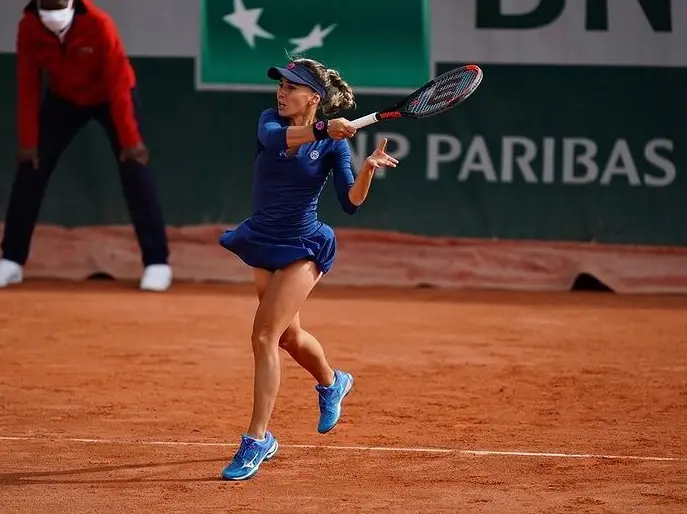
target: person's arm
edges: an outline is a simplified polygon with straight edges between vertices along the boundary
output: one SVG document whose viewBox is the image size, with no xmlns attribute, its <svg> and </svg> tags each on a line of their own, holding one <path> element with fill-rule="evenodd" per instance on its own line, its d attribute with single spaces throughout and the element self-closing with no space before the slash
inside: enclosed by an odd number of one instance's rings
<svg viewBox="0 0 687 514">
<path fill-rule="evenodd" d="M 385 153 L 387 140 L 385 137 L 372 154 L 366 159 L 354 180 L 351 168 L 351 154 L 347 143 L 340 144 L 341 149 L 337 154 L 335 161 L 334 172 L 335 185 L 340 202 L 346 213 L 354 214 L 367 198 L 376 169 L 380 167 L 396 167 L 399 161 Z"/>
<path fill-rule="evenodd" d="M 257 131 L 258 139 L 265 148 L 272 150 L 285 150 L 287 147 L 287 129 L 291 127 L 283 126 L 278 115 L 275 111 L 270 109 L 262 112 L 259 118 Z"/>
<path fill-rule="evenodd" d="M 334 150 L 333 175 L 335 189 L 338 200 L 344 212 L 352 215 L 356 213 L 364 198 L 360 199 L 360 192 L 354 192 L 360 190 L 366 180 L 365 175 L 365 165 L 356 179 L 354 176 L 351 163 L 351 153 L 347 141 L 336 142 Z"/>
<path fill-rule="evenodd" d="M 121 146 L 124 150 L 142 146 L 143 142 L 135 115 L 132 97 L 128 58 L 113 21 L 109 18 L 104 18 L 102 35 L 105 39 L 103 60 L 104 74 L 109 90 L 110 111 Z"/>
<path fill-rule="evenodd" d="M 31 52 L 30 36 L 31 26 L 30 28 L 31 19 L 23 18 L 18 27 L 17 44 L 17 114 L 18 138 L 20 149 L 20 156 L 29 157 L 29 153 L 34 153 L 31 157 L 35 162 L 37 158 L 36 154 L 39 132 L 39 108 L 41 84 L 40 68 L 35 61 Z"/>
<path fill-rule="evenodd" d="M 258 138 L 264 147 L 274 150 L 284 150 L 290 147 L 295 147 L 328 137 L 335 139 L 341 139 L 354 136 L 356 130 L 347 119 L 341 118 L 330 120 L 328 124 L 323 122 L 323 127 L 317 129 L 316 124 L 310 124 L 303 126 L 285 126 L 280 122 L 280 118 L 277 112 L 273 110 L 266 110 L 260 117 L 258 124 Z"/>
<path fill-rule="evenodd" d="M 376 168 L 372 167 L 366 162 L 358 173 L 354 182 L 348 193 L 348 197 L 350 202 L 357 207 L 361 205 L 366 199 L 374 177 Z"/>
</svg>

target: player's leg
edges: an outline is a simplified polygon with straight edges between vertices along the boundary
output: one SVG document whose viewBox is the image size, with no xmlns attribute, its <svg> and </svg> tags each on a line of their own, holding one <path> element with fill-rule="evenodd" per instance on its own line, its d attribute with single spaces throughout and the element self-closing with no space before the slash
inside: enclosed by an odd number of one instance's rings
<svg viewBox="0 0 687 514">
<path fill-rule="evenodd" d="M 121 147 L 109 104 L 103 104 L 96 109 L 95 117 L 102 126 L 108 137 L 119 166 L 120 178 L 127 207 L 141 251 L 142 262 L 145 269 L 141 284 L 142 289 L 162 291 L 168 289 L 172 279 L 172 271 L 168 264 L 169 252 L 164 220 L 154 175 L 150 167 L 131 160 L 120 162 Z M 135 116 L 141 133 L 142 131 L 142 117 L 138 95 L 134 89 L 132 96 Z"/>
<path fill-rule="evenodd" d="M 280 339 L 280 346 L 286 350 L 294 360 L 311 374 L 318 382 L 314 389 L 318 392 L 318 399 L 320 414 L 317 430 L 321 433 L 326 433 L 333 429 L 338 422 L 341 415 L 342 403 L 352 388 L 353 378 L 351 374 L 339 369 L 332 369 L 326 359 L 323 348 L 316 338 L 300 326 L 299 314 L 297 313 L 294 319 Z"/>
<path fill-rule="evenodd" d="M 279 346 L 283 349 L 320 384 L 327 386 L 334 382 L 334 371 L 328 363 L 320 342 L 311 334 L 301 327 L 299 312 L 297 314 L 279 339 Z M 261 300 L 269 283 L 273 276 L 272 272 L 262 269 L 254 269 L 254 280 L 258 299 Z"/>
<path fill-rule="evenodd" d="M 315 388 L 318 393 L 320 416 L 317 429 L 321 433 L 326 433 L 333 429 L 341 416 L 342 402 L 353 386 L 353 378 L 351 374 L 338 369 L 334 370 L 328 363 L 321 345 L 315 337 L 301 327 L 299 312 L 297 314 L 279 339 L 279 346 L 286 350 L 294 360 L 314 377 L 317 382 Z M 261 300 L 273 274 L 265 270 L 255 269 L 254 274 L 258 298 Z"/>
<path fill-rule="evenodd" d="M 327 360 L 323 349 L 318 339 L 300 325 L 300 316 L 298 312 L 294 319 L 280 339 L 279 346 L 287 352 L 294 360 L 298 364 L 314 377 L 317 383 L 327 386 L 333 384 L 335 374 L 333 369 L 329 364 Z"/>
<path fill-rule="evenodd" d="M 279 387 L 280 377 L 279 340 L 298 312 L 302 304 L 321 277 L 321 273 L 313 261 L 298 261 L 283 269 L 275 272 L 266 289 L 255 315 L 251 340 L 255 360 L 254 403 L 252 417 L 247 434 L 257 438 L 263 437 L 270 419 Z"/>
<path fill-rule="evenodd" d="M 247 433 L 242 436 L 241 444 L 233 459 L 222 473 L 222 478 L 230 480 L 243 480 L 253 476 L 262 462 L 274 455 L 277 449 L 277 442 L 267 428 L 278 393 L 281 374 L 279 348 L 279 339 L 291 322 L 322 274 L 312 261 L 298 261 L 276 272 L 270 280 L 255 315 L 251 340 L 254 357 L 254 390 L 253 409 L 250 423 Z"/>
<path fill-rule="evenodd" d="M 87 109 L 58 98 L 47 92 L 41 105 L 39 116 L 39 134 L 37 150 L 38 164 L 37 170 L 31 162 L 23 163 L 18 166 L 12 186 L 5 218 L 5 224 L 2 245 L 3 259 L 0 263 L 0 287 L 12 283 L 22 282 L 23 276 L 23 267 L 29 256 L 31 241 L 49 179 L 59 159 L 76 134 L 88 121 L 90 114 Z"/>
</svg>

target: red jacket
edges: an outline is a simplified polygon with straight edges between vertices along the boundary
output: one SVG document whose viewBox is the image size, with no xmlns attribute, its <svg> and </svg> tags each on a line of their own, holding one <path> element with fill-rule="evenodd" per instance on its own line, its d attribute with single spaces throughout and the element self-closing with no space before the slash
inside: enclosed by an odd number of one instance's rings
<svg viewBox="0 0 687 514">
<path fill-rule="evenodd" d="M 130 90 L 135 86 L 136 78 L 119 37 L 114 23 L 108 14 L 92 5 L 89 0 L 74 0 L 75 13 L 74 20 L 66 35 L 63 43 L 43 25 L 39 18 L 35 0 L 27 5 L 19 25 L 17 41 L 18 117 L 19 143 L 21 147 L 37 148 L 39 107 L 41 88 L 41 70 L 48 76 L 51 91 L 57 96 L 82 106 L 88 106 L 110 102 L 112 116 L 122 147 L 136 146 L 141 140 L 135 116 Z"/>
</svg>

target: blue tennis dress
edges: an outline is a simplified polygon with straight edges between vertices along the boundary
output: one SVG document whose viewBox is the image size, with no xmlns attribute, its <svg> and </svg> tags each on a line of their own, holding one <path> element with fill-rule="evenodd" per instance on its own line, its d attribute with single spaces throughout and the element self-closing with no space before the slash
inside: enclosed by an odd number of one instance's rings
<svg viewBox="0 0 687 514">
<path fill-rule="evenodd" d="M 337 197 L 344 211 L 353 215 L 359 208 L 350 202 L 348 193 L 354 182 L 354 176 L 351 166 L 351 153 L 347 141 L 327 139 L 301 145 L 294 155 L 287 155 L 286 134 L 288 123 L 275 109 L 267 109 L 261 113 L 258 124 L 258 140 L 254 166 L 253 207 L 250 217 L 242 221 L 236 228 L 227 230 L 219 237 L 219 245 L 238 256 L 243 262 L 252 267 L 275 271 L 301 259 L 314 261 L 321 272 L 327 273 L 331 268 L 336 256 L 336 237 L 331 227 L 318 219 L 317 210 L 319 197 L 331 173 L 333 177 Z"/>
</svg>

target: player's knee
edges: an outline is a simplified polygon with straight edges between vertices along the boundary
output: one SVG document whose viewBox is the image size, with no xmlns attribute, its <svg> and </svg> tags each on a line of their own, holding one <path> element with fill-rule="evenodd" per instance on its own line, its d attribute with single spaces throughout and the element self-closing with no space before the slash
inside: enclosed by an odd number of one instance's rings
<svg viewBox="0 0 687 514">
<path fill-rule="evenodd" d="M 274 332 L 266 328 L 259 327 L 255 327 L 252 332 L 251 339 L 252 348 L 255 353 L 263 353 L 277 348 L 278 338 L 274 333 Z"/>
<path fill-rule="evenodd" d="M 282 335 L 279 340 L 279 346 L 285 350 L 290 353 L 294 350 L 300 345 L 301 341 L 301 332 L 300 328 L 290 325 Z"/>
</svg>

